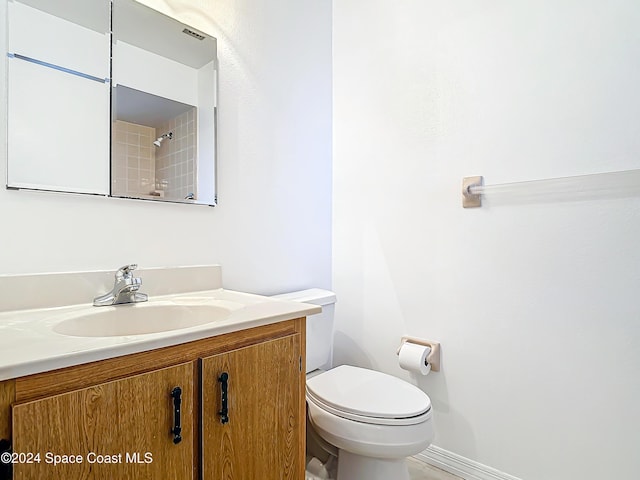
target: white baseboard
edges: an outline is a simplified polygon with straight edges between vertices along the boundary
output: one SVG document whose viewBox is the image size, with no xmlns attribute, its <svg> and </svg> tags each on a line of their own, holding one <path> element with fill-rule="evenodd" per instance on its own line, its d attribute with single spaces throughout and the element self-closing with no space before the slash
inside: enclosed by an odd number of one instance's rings
<svg viewBox="0 0 640 480">
<path fill-rule="evenodd" d="M 520 480 L 518 478 L 502 472 L 433 445 L 431 445 L 425 450 L 414 457 L 419 460 L 434 466 L 459 477 L 465 480 Z"/>
</svg>

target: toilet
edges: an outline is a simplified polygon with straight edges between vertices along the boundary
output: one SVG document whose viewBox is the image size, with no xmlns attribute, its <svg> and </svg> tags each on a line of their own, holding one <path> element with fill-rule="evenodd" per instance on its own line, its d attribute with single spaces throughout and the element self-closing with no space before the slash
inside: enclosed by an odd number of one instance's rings
<svg viewBox="0 0 640 480">
<path fill-rule="evenodd" d="M 434 435 L 430 397 L 417 387 L 396 377 L 369 369 L 346 365 L 331 368 L 332 346 L 333 313 L 336 297 L 333 292 L 319 289 L 311 289 L 275 296 L 279 299 L 309 303 L 322 306 L 322 313 L 307 317 L 306 344 L 307 373 L 306 392 L 308 423 L 314 431 L 312 437 L 319 437 L 326 451 L 338 455 L 337 480 L 410 480 L 405 459 L 422 451 L 430 445 Z"/>
</svg>

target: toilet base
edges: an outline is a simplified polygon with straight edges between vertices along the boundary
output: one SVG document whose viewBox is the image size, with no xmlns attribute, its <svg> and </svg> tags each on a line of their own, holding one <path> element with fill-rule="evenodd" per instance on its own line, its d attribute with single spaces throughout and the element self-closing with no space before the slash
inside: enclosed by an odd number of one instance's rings
<svg viewBox="0 0 640 480">
<path fill-rule="evenodd" d="M 340 449 L 338 453 L 338 463 L 337 480 L 410 480 L 408 469 L 405 458 L 395 459 L 388 459 L 368 457 L 351 453 L 345 450 Z"/>
</svg>

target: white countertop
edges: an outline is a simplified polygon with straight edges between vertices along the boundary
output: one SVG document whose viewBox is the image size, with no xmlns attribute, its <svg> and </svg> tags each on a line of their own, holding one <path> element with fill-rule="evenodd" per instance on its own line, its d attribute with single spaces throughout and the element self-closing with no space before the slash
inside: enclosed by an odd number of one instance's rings
<svg viewBox="0 0 640 480">
<path fill-rule="evenodd" d="M 184 306 L 194 299 L 201 303 L 234 305 L 228 318 L 197 326 L 156 333 L 121 336 L 95 337 L 83 337 L 57 333 L 54 329 L 61 321 L 100 309 L 132 308 L 128 305 L 94 307 L 90 304 L 83 304 L 51 308 L 5 311 L 0 313 L 0 381 L 71 366 L 188 342 L 227 333 L 315 314 L 321 311 L 320 306 L 279 300 L 273 298 L 220 289 L 159 296 L 149 299 L 148 305 L 158 302 L 173 302 Z"/>
</svg>

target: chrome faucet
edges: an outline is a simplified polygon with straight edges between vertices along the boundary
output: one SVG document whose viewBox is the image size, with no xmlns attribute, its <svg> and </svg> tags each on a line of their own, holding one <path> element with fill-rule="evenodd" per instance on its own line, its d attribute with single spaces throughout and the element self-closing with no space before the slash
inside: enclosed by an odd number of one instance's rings
<svg viewBox="0 0 640 480">
<path fill-rule="evenodd" d="M 148 301 L 148 295 L 138 292 L 142 282 L 141 278 L 134 277 L 132 271 L 137 268 L 137 264 L 132 264 L 121 267 L 115 274 L 115 283 L 113 288 L 110 292 L 95 298 L 93 302 L 93 306 L 102 306 L 141 302 Z"/>
</svg>

